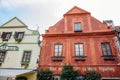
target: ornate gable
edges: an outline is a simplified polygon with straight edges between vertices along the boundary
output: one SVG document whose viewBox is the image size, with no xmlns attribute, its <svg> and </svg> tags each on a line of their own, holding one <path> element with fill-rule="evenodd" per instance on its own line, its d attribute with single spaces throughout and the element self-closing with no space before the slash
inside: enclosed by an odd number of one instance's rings
<svg viewBox="0 0 120 80">
<path fill-rule="evenodd" d="M 65 14 L 65 15 L 70 14 L 77 14 L 86 13 L 90 13 L 82 9 L 77 7 L 78 6 L 74 6 L 73 8 L 66 13 Z"/>
<path fill-rule="evenodd" d="M 13 18 L 7 22 L 0 26 L 3 27 L 27 27 L 23 22 L 16 17 Z"/>
</svg>

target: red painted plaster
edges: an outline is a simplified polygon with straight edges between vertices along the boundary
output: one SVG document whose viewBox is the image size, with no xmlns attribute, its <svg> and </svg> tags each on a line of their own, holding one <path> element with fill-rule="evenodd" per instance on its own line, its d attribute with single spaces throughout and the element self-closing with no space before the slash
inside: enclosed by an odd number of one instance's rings
<svg viewBox="0 0 120 80">
<path fill-rule="evenodd" d="M 42 50 L 41 53 L 40 58 L 40 62 L 39 69 L 44 69 L 48 68 L 52 70 L 53 70 L 54 74 L 60 74 L 61 70 L 64 65 L 69 63 L 69 64 L 73 65 L 74 69 L 80 69 L 81 72 L 84 73 L 84 69 L 86 68 L 90 68 L 90 69 L 94 68 L 100 73 L 102 77 L 120 77 L 120 66 L 117 65 L 118 61 L 117 49 L 114 42 L 115 41 L 114 37 L 116 37 L 116 35 L 114 31 L 112 31 L 112 27 L 108 27 L 105 23 L 103 23 L 91 16 L 92 15 L 88 12 L 75 6 L 65 14 L 64 13 L 64 17 L 53 26 L 50 27 L 43 36 Z M 110 47 L 111 45 L 112 52 L 115 57 L 115 60 L 113 61 L 106 61 L 103 59 L 101 46 L 101 42 L 110 42 Z M 74 58 L 75 54 L 74 45 L 76 43 L 83 43 L 84 45 L 84 50 L 86 58 L 86 60 L 84 61 L 75 61 Z M 63 45 L 63 54 L 62 52 L 63 60 L 61 61 L 53 61 L 52 58 L 54 54 L 54 44 L 56 44 L 57 43 L 62 43 Z M 81 22 L 83 31 L 78 33 L 74 32 L 74 23 L 76 22 Z"/>
</svg>

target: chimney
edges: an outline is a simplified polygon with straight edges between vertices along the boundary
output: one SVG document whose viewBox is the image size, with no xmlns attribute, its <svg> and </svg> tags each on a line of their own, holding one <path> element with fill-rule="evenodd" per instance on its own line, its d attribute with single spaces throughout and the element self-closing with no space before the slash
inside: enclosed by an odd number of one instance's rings
<svg viewBox="0 0 120 80">
<path fill-rule="evenodd" d="M 114 27 L 114 24 L 112 20 L 103 20 L 103 23 L 107 24 L 107 26 L 112 27 Z"/>
</svg>

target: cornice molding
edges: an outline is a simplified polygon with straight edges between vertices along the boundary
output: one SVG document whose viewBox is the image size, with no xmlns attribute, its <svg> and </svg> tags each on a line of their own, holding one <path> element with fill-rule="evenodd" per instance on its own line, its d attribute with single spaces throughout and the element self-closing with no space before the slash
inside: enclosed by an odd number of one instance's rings
<svg viewBox="0 0 120 80">
<path fill-rule="evenodd" d="M 66 37 L 79 36 L 96 36 L 109 35 L 115 35 L 117 33 L 113 31 L 107 31 L 105 32 L 90 32 L 84 33 L 82 32 L 70 33 L 56 34 L 44 34 L 41 36 L 46 37 Z"/>
</svg>

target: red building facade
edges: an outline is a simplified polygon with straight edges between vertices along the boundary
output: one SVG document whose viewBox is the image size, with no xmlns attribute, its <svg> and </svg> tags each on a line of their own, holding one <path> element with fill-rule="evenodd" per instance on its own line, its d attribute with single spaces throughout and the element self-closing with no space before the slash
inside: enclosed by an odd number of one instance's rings
<svg viewBox="0 0 120 80">
<path fill-rule="evenodd" d="M 59 74 L 60 75 L 62 69 L 65 64 L 71 64 L 74 68 L 75 70 L 79 70 L 83 75 L 86 69 L 91 70 L 95 70 L 101 74 L 103 80 L 120 80 L 120 65 L 117 65 L 119 61 L 118 56 L 118 50 L 115 43 L 117 40 L 116 34 L 112 29 L 111 25 L 108 26 L 105 22 L 103 23 L 91 16 L 90 12 L 88 12 L 75 6 L 65 14 L 64 13 L 64 17 L 53 26 L 50 27 L 43 36 L 42 51 L 41 49 L 40 60 L 39 69 L 48 69 L 52 70 L 54 75 L 58 75 L 56 77 L 57 79 Z"/>
</svg>

